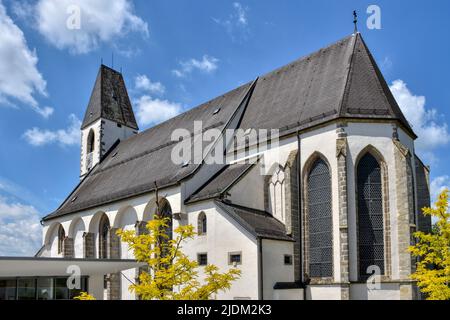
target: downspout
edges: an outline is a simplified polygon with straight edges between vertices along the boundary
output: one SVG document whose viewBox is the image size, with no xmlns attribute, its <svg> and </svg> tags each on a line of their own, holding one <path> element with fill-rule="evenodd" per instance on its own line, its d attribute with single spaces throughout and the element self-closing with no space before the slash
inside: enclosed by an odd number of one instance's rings
<svg viewBox="0 0 450 320">
<path fill-rule="evenodd" d="M 299 258 L 300 262 L 299 269 L 300 267 L 300 282 L 304 288 L 303 289 L 303 300 L 306 300 L 306 285 L 304 277 L 303 264 L 303 218 L 302 211 L 301 194 L 302 190 L 301 167 L 301 161 L 300 138 L 300 133 L 297 129 L 297 146 L 298 150 L 297 161 L 297 168 L 298 172 L 297 177 L 298 193 L 297 191 L 298 198 L 298 202 L 299 224 L 299 243 L 300 251 L 299 249 L 300 254 Z"/>
<path fill-rule="evenodd" d="M 258 296 L 259 294 L 259 300 L 264 300 L 263 280 L 264 276 L 263 271 L 263 259 L 262 244 L 262 240 L 259 236 L 257 239 L 258 248 L 258 252 L 259 272 L 259 291 Z"/>
</svg>

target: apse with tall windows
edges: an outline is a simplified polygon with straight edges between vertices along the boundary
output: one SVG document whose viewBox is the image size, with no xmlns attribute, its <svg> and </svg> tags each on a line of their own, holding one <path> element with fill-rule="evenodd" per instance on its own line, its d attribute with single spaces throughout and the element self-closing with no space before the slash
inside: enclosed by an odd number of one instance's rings
<svg viewBox="0 0 450 320">
<path fill-rule="evenodd" d="M 305 230 L 307 239 L 307 273 L 310 278 L 329 278 L 333 276 L 333 250 L 332 227 L 332 200 L 331 177 L 330 169 L 326 161 L 318 156 L 312 163 L 307 173 L 305 193 L 306 193 L 306 226 Z"/>
<path fill-rule="evenodd" d="M 378 267 L 381 275 L 385 274 L 385 257 L 384 234 L 383 199 L 383 189 L 382 168 L 379 162 L 373 154 L 369 152 L 362 156 L 357 165 L 357 208 L 358 254 L 359 276 L 361 280 L 367 279 L 372 273 L 371 269 L 375 266 Z"/>
</svg>

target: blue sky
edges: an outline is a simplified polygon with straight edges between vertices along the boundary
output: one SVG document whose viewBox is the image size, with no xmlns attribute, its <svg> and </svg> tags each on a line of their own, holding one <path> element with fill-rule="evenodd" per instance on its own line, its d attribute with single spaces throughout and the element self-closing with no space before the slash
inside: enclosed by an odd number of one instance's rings
<svg viewBox="0 0 450 320">
<path fill-rule="evenodd" d="M 446 1 L 365 1 L 361 0 L 321 1 L 277 1 L 273 0 L 223 1 L 212 0 L 182 1 L 116 0 L 113 5 L 110 0 L 41 0 L 19 2 L 0 0 L 0 255 L 31 255 L 41 245 L 39 219 L 56 208 L 79 180 L 79 125 L 88 102 L 101 59 L 111 67 L 114 52 L 114 68 L 122 69 L 141 129 L 147 128 L 158 122 L 210 99 L 258 76 L 353 33 L 352 12 L 355 8 L 359 13 L 359 29 L 380 66 L 398 101 L 420 138 L 417 142 L 417 152 L 432 169 L 431 176 L 434 193 L 450 183 L 448 166 L 450 134 L 448 129 L 450 92 L 446 87 L 450 81 L 450 44 L 448 39 L 450 3 Z M 366 27 L 367 7 L 375 3 L 381 10 L 381 29 L 370 30 Z M 68 29 L 66 24 L 72 13 L 71 4 L 77 4 L 80 9 L 80 29 Z M 24 237 L 23 229 L 30 231 Z"/>
</svg>

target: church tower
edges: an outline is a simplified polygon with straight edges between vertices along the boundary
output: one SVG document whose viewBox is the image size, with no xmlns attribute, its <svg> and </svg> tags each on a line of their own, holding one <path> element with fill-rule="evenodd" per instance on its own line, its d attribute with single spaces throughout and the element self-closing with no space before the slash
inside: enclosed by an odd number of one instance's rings
<svg viewBox="0 0 450 320">
<path fill-rule="evenodd" d="M 81 128 L 81 164 L 80 177 L 83 178 L 101 159 L 117 140 L 123 140 L 138 133 L 138 128 L 122 74 L 102 64 L 99 70 L 84 118 Z"/>
</svg>

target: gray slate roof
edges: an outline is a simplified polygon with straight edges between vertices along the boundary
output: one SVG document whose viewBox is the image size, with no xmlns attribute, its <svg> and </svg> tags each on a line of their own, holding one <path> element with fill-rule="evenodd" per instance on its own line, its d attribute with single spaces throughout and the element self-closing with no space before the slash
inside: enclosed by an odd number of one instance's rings
<svg viewBox="0 0 450 320">
<path fill-rule="evenodd" d="M 280 129 L 280 134 L 291 129 L 305 129 L 334 119 L 341 118 L 385 119 L 396 120 L 415 138 L 414 133 L 397 104 L 371 54 L 359 33 L 341 40 L 308 56 L 298 60 L 260 77 L 241 124 L 242 129 L 254 128 L 259 129 L 264 128 L 269 129 L 276 128 Z"/>
<path fill-rule="evenodd" d="M 248 91 L 251 84 L 246 84 L 226 94 L 216 98 L 198 107 L 151 128 L 141 133 L 119 143 L 114 149 L 110 151 L 100 163 L 92 169 L 56 211 L 43 218 L 44 221 L 63 215 L 87 209 L 113 201 L 133 196 L 153 190 L 155 180 L 160 188 L 173 184 L 193 173 L 198 165 L 191 164 L 186 167 L 174 164 L 171 159 L 171 151 L 175 143 L 171 141 L 171 132 L 177 128 L 184 128 L 190 132 L 194 131 L 193 124 L 194 120 L 203 121 L 204 130 L 211 127 L 222 129 Z M 220 106 L 220 111 L 214 115 L 214 111 Z M 75 201 L 70 201 L 76 197 Z"/>
<path fill-rule="evenodd" d="M 256 237 L 267 239 L 283 240 L 288 241 L 294 241 L 292 237 L 288 236 L 284 224 L 279 221 L 267 212 L 241 206 L 227 202 L 215 200 L 215 204 L 221 209 L 223 210 L 246 230 Z"/>
<path fill-rule="evenodd" d="M 244 129 L 253 128 L 280 129 L 281 135 L 297 130 L 303 130 L 338 118 L 351 119 L 379 119 L 396 121 L 415 138 L 415 135 L 399 108 L 360 34 L 347 37 L 327 47 L 258 78 L 240 125 Z M 222 129 L 251 87 L 252 81 L 242 86 L 119 143 L 84 179 L 55 212 L 43 218 L 45 220 L 148 192 L 153 190 L 155 180 L 160 187 L 175 184 L 193 174 L 198 165 L 190 165 L 184 168 L 171 162 L 172 143 L 169 137 L 175 128 L 186 128 L 192 135 L 194 120 L 203 121 L 203 129 L 213 127 Z M 93 94 L 86 115 L 93 113 L 98 118 L 103 111 L 105 117 L 117 119 L 131 126 L 135 123 L 134 117 L 124 112 L 124 118 L 120 119 L 121 113 L 105 111 L 111 108 L 98 105 L 98 95 L 103 92 L 107 96 L 106 90 L 102 88 L 101 83 L 111 83 L 112 77 L 119 88 L 120 97 L 124 97 L 125 86 L 120 74 L 102 66 L 99 72 Z M 128 100 L 124 98 L 125 104 L 123 110 L 132 110 Z M 90 121 L 85 117 L 83 127 Z M 221 112 L 213 114 L 219 107 Z"/>
<path fill-rule="evenodd" d="M 104 65 L 101 65 L 94 86 L 81 128 L 82 130 L 100 118 L 107 119 L 137 130 L 138 128 L 130 101 L 122 74 Z"/>
</svg>

